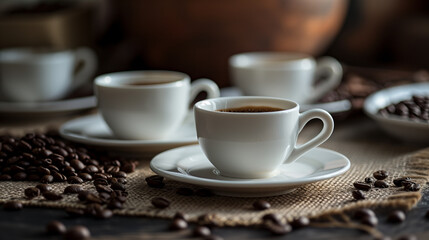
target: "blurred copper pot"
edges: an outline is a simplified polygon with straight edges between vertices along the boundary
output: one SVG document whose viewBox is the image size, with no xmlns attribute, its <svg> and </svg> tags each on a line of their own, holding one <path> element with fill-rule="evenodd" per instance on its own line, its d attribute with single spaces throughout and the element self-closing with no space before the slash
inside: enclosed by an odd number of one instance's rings
<svg viewBox="0 0 429 240">
<path fill-rule="evenodd" d="M 229 85 L 228 74 L 228 58 L 232 55 L 240 52 L 253 51 L 296 51 L 308 53 L 316 56 L 322 53 L 335 36 L 342 24 L 346 13 L 348 0 L 199 0 L 185 0 L 181 1 L 173 0 L 122 0 L 115 1 L 122 22 L 128 35 L 139 45 L 140 53 L 149 68 L 176 70 L 186 72 L 194 78 L 199 77 L 207 77 L 216 81 L 221 87 Z"/>
</svg>

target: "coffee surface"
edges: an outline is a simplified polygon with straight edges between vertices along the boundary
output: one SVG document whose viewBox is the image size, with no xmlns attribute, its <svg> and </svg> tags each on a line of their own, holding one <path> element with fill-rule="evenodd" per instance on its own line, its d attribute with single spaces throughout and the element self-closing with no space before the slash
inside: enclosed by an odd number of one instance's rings
<svg viewBox="0 0 429 240">
<path fill-rule="evenodd" d="M 223 112 L 228 112 L 247 113 L 255 113 L 268 112 L 281 111 L 285 109 L 266 106 L 245 106 L 241 107 L 233 108 L 220 109 L 216 111 Z"/>
<path fill-rule="evenodd" d="M 174 82 L 178 81 L 177 80 L 173 80 L 165 81 L 153 80 L 155 81 L 149 81 L 133 82 L 126 85 L 137 86 L 144 86 L 151 85 L 166 84 Z"/>
</svg>

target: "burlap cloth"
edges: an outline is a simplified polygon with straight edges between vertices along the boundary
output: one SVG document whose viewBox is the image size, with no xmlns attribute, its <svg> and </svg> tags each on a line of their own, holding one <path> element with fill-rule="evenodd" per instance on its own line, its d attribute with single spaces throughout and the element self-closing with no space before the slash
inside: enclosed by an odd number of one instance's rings
<svg viewBox="0 0 429 240">
<path fill-rule="evenodd" d="M 263 197 L 272 204 L 272 208 L 259 212 L 253 209 L 252 204 L 256 198 L 245 198 L 216 196 L 206 197 L 177 195 L 176 190 L 180 187 L 190 187 L 196 190 L 200 187 L 173 181 L 165 180 L 166 186 L 161 189 L 150 188 L 145 182 L 145 177 L 155 174 L 149 169 L 149 159 L 142 160 L 137 171 L 128 175 L 127 189 L 129 196 L 123 209 L 113 211 L 118 215 L 172 218 L 177 211 L 186 213 L 191 221 L 196 221 L 198 217 L 204 214 L 208 214 L 210 220 L 221 226 L 247 226 L 261 223 L 261 217 L 268 213 L 275 213 L 282 217 L 283 222 L 299 216 L 319 217 L 333 215 L 362 206 L 373 207 L 390 207 L 406 209 L 412 208 L 421 197 L 420 192 L 405 192 L 402 188 L 392 187 L 385 189 L 372 188 L 366 195 L 367 200 L 354 201 L 351 193 L 353 189 L 353 182 L 362 181 L 366 177 L 371 176 L 374 171 L 382 169 L 389 172 L 388 182 L 392 185 L 392 179 L 404 176 L 410 176 L 424 188 L 429 174 L 429 150 L 424 145 L 404 144 L 380 132 L 374 123 L 365 118 L 360 118 L 337 124 L 334 135 L 322 146 L 337 151 L 347 156 L 351 161 L 351 169 L 343 175 L 331 179 L 303 186 L 288 194 L 272 197 Z M 21 199 L 25 205 L 60 208 L 70 207 L 85 208 L 78 200 L 76 195 L 66 195 L 62 201 L 47 201 L 40 197 L 28 201 L 23 197 L 25 188 L 36 185 L 36 182 L 0 182 L 0 203 L 15 199 Z M 167 208 L 162 210 L 154 208 L 151 204 L 151 199 L 158 196 L 171 200 L 171 205 Z M 300 137 L 302 141 L 313 135 L 319 126 L 313 123 Z M 55 191 L 61 192 L 69 184 L 63 183 L 52 184 Z M 92 183 L 85 183 L 84 188 L 94 189 Z M 22 131 L 27 128 L 18 128 Z"/>
</svg>

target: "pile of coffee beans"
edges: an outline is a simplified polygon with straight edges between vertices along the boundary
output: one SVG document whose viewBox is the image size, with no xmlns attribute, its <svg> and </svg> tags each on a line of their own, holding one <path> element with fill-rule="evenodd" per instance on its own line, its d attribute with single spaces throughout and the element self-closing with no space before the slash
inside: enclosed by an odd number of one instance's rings
<svg viewBox="0 0 429 240">
<path fill-rule="evenodd" d="M 367 177 L 362 181 L 358 181 L 353 183 L 355 190 L 352 191 L 352 197 L 356 200 L 361 200 L 366 199 L 365 193 L 373 188 L 388 188 L 392 186 L 386 180 L 389 175 L 387 171 L 383 170 L 378 170 L 373 173 L 371 177 Z M 393 185 L 397 187 L 403 187 L 403 190 L 408 191 L 420 191 L 420 185 L 412 180 L 408 177 L 401 177 L 399 178 L 393 179 Z"/>
<path fill-rule="evenodd" d="M 398 103 L 391 104 L 382 109 L 379 110 L 379 114 L 383 116 L 387 116 L 392 115 L 398 116 L 402 118 L 413 120 L 418 120 L 429 121 L 429 96 L 412 96 L 412 98 L 407 100 L 402 101 Z"/>
</svg>

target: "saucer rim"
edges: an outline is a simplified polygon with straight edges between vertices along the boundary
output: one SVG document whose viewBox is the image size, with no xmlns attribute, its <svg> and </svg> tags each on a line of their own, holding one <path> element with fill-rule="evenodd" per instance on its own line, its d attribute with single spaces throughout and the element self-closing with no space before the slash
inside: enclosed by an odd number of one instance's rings
<svg viewBox="0 0 429 240">
<path fill-rule="evenodd" d="M 160 169 L 154 165 L 158 159 L 164 157 L 169 154 L 173 154 L 180 151 L 185 151 L 200 147 L 197 143 L 196 145 L 184 146 L 168 150 L 158 154 L 151 160 L 150 165 L 151 170 L 161 176 L 177 181 L 201 186 L 212 187 L 238 188 L 253 189 L 256 187 L 268 187 L 275 188 L 282 187 L 289 188 L 295 186 L 316 182 L 332 178 L 340 175 L 348 171 L 351 165 L 350 160 L 344 155 L 333 150 L 319 147 L 312 149 L 312 151 L 322 151 L 339 156 L 345 161 L 345 165 L 336 171 L 331 173 L 309 178 L 306 177 L 292 180 L 283 180 L 270 182 L 266 182 L 264 178 L 260 179 L 246 179 L 234 181 L 232 182 L 225 180 L 208 179 L 184 174 Z M 202 155 L 203 153 L 200 148 L 201 153 Z"/>
<path fill-rule="evenodd" d="M 107 139 L 91 137 L 85 136 L 68 130 L 72 126 L 77 124 L 80 122 L 91 122 L 96 120 L 101 119 L 101 114 L 97 113 L 77 118 L 66 122 L 67 123 L 62 124 L 59 130 L 60 136 L 68 140 L 76 142 L 90 145 L 94 146 L 115 147 L 130 147 L 128 148 L 145 146 L 149 147 L 154 146 L 177 145 L 186 145 L 193 144 L 197 143 L 197 138 L 193 139 L 181 139 L 173 140 L 169 139 L 151 140 L 131 140 L 111 139 Z"/>
</svg>

